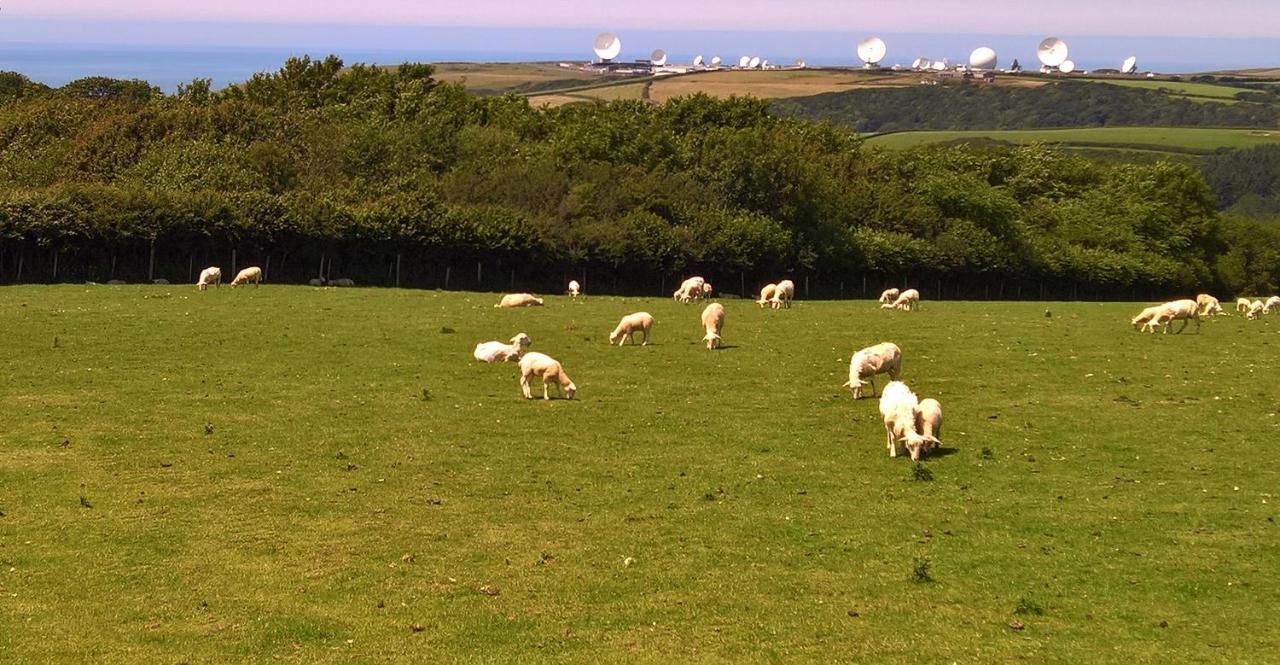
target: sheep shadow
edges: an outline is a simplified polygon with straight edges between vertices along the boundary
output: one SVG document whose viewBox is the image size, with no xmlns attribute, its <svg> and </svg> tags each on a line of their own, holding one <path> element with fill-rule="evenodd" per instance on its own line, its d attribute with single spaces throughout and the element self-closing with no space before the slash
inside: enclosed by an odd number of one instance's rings
<svg viewBox="0 0 1280 665">
<path fill-rule="evenodd" d="M 929 458 L 940 457 L 947 457 L 961 452 L 959 448 L 951 447 L 938 446 L 929 451 L 928 456 Z"/>
</svg>

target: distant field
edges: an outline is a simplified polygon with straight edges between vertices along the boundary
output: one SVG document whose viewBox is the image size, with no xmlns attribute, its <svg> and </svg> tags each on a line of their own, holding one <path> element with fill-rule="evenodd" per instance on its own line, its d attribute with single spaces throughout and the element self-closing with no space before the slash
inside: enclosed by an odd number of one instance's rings
<svg viewBox="0 0 1280 665">
<path fill-rule="evenodd" d="M 1181 95 L 1225 99 L 1233 99 L 1237 93 L 1249 91 L 1247 89 L 1225 85 L 1191 82 L 1155 80 L 1116 79 L 1106 78 L 1088 78 L 1083 80 L 1127 87 L 1155 90 L 1164 90 Z"/>
<path fill-rule="evenodd" d="M 911 131 L 872 136 L 867 139 L 868 145 L 895 149 L 912 147 L 925 144 L 984 138 L 1015 143 L 1054 143 L 1069 146 L 1108 147 L 1189 152 L 1210 152 L 1219 148 L 1243 148 L 1266 144 L 1280 143 L 1280 130 L 1131 127 L 1038 130 Z"/>
<path fill-rule="evenodd" d="M 657 102 L 701 92 L 713 97 L 752 96 L 763 99 L 800 97 L 865 88 L 914 86 L 933 78 L 933 74 L 914 72 L 868 72 L 850 69 L 806 69 L 800 70 L 748 71 L 725 70 L 678 76 L 655 80 L 649 97 Z M 1049 81 L 1005 76 L 997 78 L 996 86 L 1035 87 L 1044 85 Z"/>
<path fill-rule="evenodd" d="M 470 92 L 478 94 L 500 94 L 505 92 L 572 87 L 607 81 L 605 77 L 568 68 L 562 68 L 552 63 L 436 63 L 436 80 L 448 82 L 462 82 Z"/>
<path fill-rule="evenodd" d="M 528 95 L 530 103 L 536 106 L 551 107 L 574 103 L 601 101 L 628 100 L 639 100 L 645 98 L 645 92 L 650 82 L 646 79 L 630 83 L 603 85 L 565 91 L 559 91 L 548 94 Z"/>
</svg>

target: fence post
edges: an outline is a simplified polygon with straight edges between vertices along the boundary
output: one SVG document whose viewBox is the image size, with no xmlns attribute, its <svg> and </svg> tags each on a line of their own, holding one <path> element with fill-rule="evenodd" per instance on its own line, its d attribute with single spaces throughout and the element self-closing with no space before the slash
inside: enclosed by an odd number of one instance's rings
<svg viewBox="0 0 1280 665">
<path fill-rule="evenodd" d="M 110 272 L 109 279 L 115 279 L 115 274 L 117 261 L 117 257 L 113 253 L 111 260 L 111 267 Z"/>
<path fill-rule="evenodd" d="M 231 267 L 231 274 L 234 275 L 237 271 L 237 251 L 234 247 L 232 250 Z"/>
<path fill-rule="evenodd" d="M 269 254 L 265 260 L 265 265 L 263 269 L 262 281 L 267 281 L 270 271 L 271 256 Z"/>
<path fill-rule="evenodd" d="M 482 281 L 482 262 L 477 261 L 476 268 L 476 281 L 479 285 Z"/>
<path fill-rule="evenodd" d="M 809 299 L 810 296 L 809 277 L 807 274 L 805 277 L 805 299 Z"/>
<path fill-rule="evenodd" d="M 740 289 L 742 297 L 746 298 L 747 292 L 745 286 L 745 273 L 740 271 Z"/>
<path fill-rule="evenodd" d="M 399 252 L 396 257 L 395 270 L 395 284 L 398 289 L 401 285 L 401 262 L 402 256 Z"/>
<path fill-rule="evenodd" d="M 325 253 L 324 255 L 323 251 L 321 256 L 318 270 L 317 277 L 323 281 L 324 275 Z"/>
<path fill-rule="evenodd" d="M 153 236 L 150 240 L 149 262 L 148 275 L 148 282 L 154 282 L 155 245 L 155 237 Z"/>
<path fill-rule="evenodd" d="M 188 274 L 189 274 L 187 282 L 191 282 L 193 280 L 194 260 L 194 256 L 189 254 L 189 267 Z"/>
<path fill-rule="evenodd" d="M 58 264 L 58 252 L 55 248 L 53 255 L 52 277 L 53 281 L 57 282 Z"/>
<path fill-rule="evenodd" d="M 444 289 L 447 290 L 449 289 L 449 285 L 451 274 L 451 266 L 446 266 L 446 269 L 444 285 Z"/>
<path fill-rule="evenodd" d="M 20 283 L 21 281 L 22 271 L 24 263 L 24 254 L 20 252 L 18 256 L 17 269 L 15 283 Z"/>
</svg>

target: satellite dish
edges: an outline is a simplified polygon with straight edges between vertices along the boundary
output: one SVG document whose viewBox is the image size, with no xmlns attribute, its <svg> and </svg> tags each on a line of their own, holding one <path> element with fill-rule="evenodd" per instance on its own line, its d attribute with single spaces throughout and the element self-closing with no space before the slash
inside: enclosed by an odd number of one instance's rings
<svg viewBox="0 0 1280 665">
<path fill-rule="evenodd" d="M 974 69 L 983 70 L 987 70 L 996 69 L 998 60 L 997 55 L 992 48 L 983 46 L 972 51 L 969 57 L 969 66 Z"/>
<path fill-rule="evenodd" d="M 857 53 L 860 59 L 868 66 L 876 66 L 886 55 L 887 49 L 884 41 L 877 37 L 870 37 L 860 42 L 857 46 Z"/>
<path fill-rule="evenodd" d="M 618 56 L 621 51 L 621 43 L 619 38 L 614 33 L 606 32 L 596 36 L 593 45 L 593 49 L 598 58 L 603 61 L 609 61 Z"/>
<path fill-rule="evenodd" d="M 797 59 L 795 62 L 795 67 L 802 69 L 806 68 L 808 63 L 803 59 Z"/>
<path fill-rule="evenodd" d="M 713 56 L 711 60 L 711 66 L 718 66 L 722 63 L 722 59 L 718 56 Z"/>
<path fill-rule="evenodd" d="M 1137 67 L 1137 60 L 1136 56 L 1130 56 L 1124 60 L 1120 71 L 1125 74 L 1131 74 L 1136 73 Z"/>
<path fill-rule="evenodd" d="M 667 53 L 661 49 L 656 49 L 651 54 L 650 61 L 652 65 L 660 67 L 665 65 L 667 62 Z"/>
<path fill-rule="evenodd" d="M 1074 62 L 1070 60 L 1067 60 L 1059 65 L 1058 69 L 1061 73 L 1068 74 L 1074 72 L 1076 68 L 1076 66 Z"/>
<path fill-rule="evenodd" d="M 761 63 L 761 59 L 757 56 L 755 57 L 751 57 L 748 63 L 747 67 L 753 69 L 759 67 Z"/>
<path fill-rule="evenodd" d="M 769 60 L 765 59 L 763 60 L 762 60 L 760 64 L 761 68 L 768 68 L 769 66 Z"/>
<path fill-rule="evenodd" d="M 694 58 L 693 63 L 694 67 L 700 67 L 704 65 L 704 59 L 702 55 L 699 55 Z"/>
<path fill-rule="evenodd" d="M 1051 68 L 1055 68 L 1067 61 L 1068 55 L 1068 48 L 1066 42 L 1056 37 L 1049 37 L 1042 41 L 1039 46 L 1037 52 L 1037 56 L 1041 63 L 1047 67 Z"/>
<path fill-rule="evenodd" d="M 739 68 L 747 68 L 751 60 L 750 56 L 743 55 L 739 60 Z"/>
<path fill-rule="evenodd" d="M 945 71 L 948 67 L 948 62 L 944 59 L 943 61 L 939 61 L 931 63 L 931 68 L 935 71 Z"/>
<path fill-rule="evenodd" d="M 1019 61 L 1015 58 L 1010 68 L 1009 72 L 1022 72 L 1022 67 Z"/>
</svg>

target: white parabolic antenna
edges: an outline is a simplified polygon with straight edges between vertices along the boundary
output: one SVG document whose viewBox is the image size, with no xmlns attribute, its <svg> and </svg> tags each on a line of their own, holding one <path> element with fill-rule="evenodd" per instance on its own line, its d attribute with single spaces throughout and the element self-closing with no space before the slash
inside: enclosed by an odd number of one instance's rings
<svg viewBox="0 0 1280 665">
<path fill-rule="evenodd" d="M 621 43 L 619 38 L 615 34 L 608 32 L 598 34 L 594 40 L 593 47 L 596 55 L 602 60 L 611 60 L 619 55 L 621 51 Z"/>
<path fill-rule="evenodd" d="M 744 68 L 748 67 L 751 59 L 750 56 L 743 55 L 739 60 L 739 67 Z"/>
<path fill-rule="evenodd" d="M 945 59 L 943 61 L 939 61 L 931 63 L 932 69 L 936 71 L 944 71 L 948 68 L 948 64 Z"/>
<path fill-rule="evenodd" d="M 1130 56 L 1124 60 L 1120 71 L 1125 74 L 1132 74 L 1136 72 L 1137 68 L 1137 60 L 1136 56 Z"/>
<path fill-rule="evenodd" d="M 983 46 L 978 48 L 971 52 L 969 59 L 969 66 L 975 69 L 985 70 L 996 69 L 998 60 L 996 52 L 992 48 Z"/>
<path fill-rule="evenodd" d="M 860 42 L 857 46 L 857 53 L 859 58 L 865 63 L 869 65 L 876 65 L 885 57 L 887 50 L 885 42 L 881 39 L 877 37 L 869 37 Z"/>
<path fill-rule="evenodd" d="M 704 59 L 702 55 L 699 55 L 694 58 L 693 63 L 694 67 L 700 67 L 704 65 Z"/>
<path fill-rule="evenodd" d="M 927 64 L 927 59 L 923 58 L 916 58 L 913 62 L 911 66 L 913 70 L 920 70 L 925 68 Z"/>
<path fill-rule="evenodd" d="M 803 59 L 797 59 L 795 62 L 795 67 L 802 69 L 806 68 L 808 63 Z"/>
<path fill-rule="evenodd" d="M 1053 68 L 1057 67 L 1067 61 L 1068 55 L 1068 48 L 1066 42 L 1056 37 L 1050 37 L 1043 40 L 1038 47 L 1037 54 L 1038 58 L 1043 65 Z"/>
<path fill-rule="evenodd" d="M 761 58 L 757 56 L 755 57 L 751 57 L 749 61 L 747 67 L 753 69 L 759 67 L 761 63 Z"/>
<path fill-rule="evenodd" d="M 718 56 L 713 56 L 711 60 L 711 66 L 718 66 L 722 63 L 722 59 Z"/>
<path fill-rule="evenodd" d="M 1060 64 L 1058 68 L 1061 73 L 1071 73 L 1075 71 L 1076 66 L 1074 62 L 1070 60 L 1067 60 Z"/>
<path fill-rule="evenodd" d="M 661 49 L 656 49 L 651 54 L 650 60 L 652 65 L 661 67 L 667 63 L 667 53 Z"/>
</svg>

